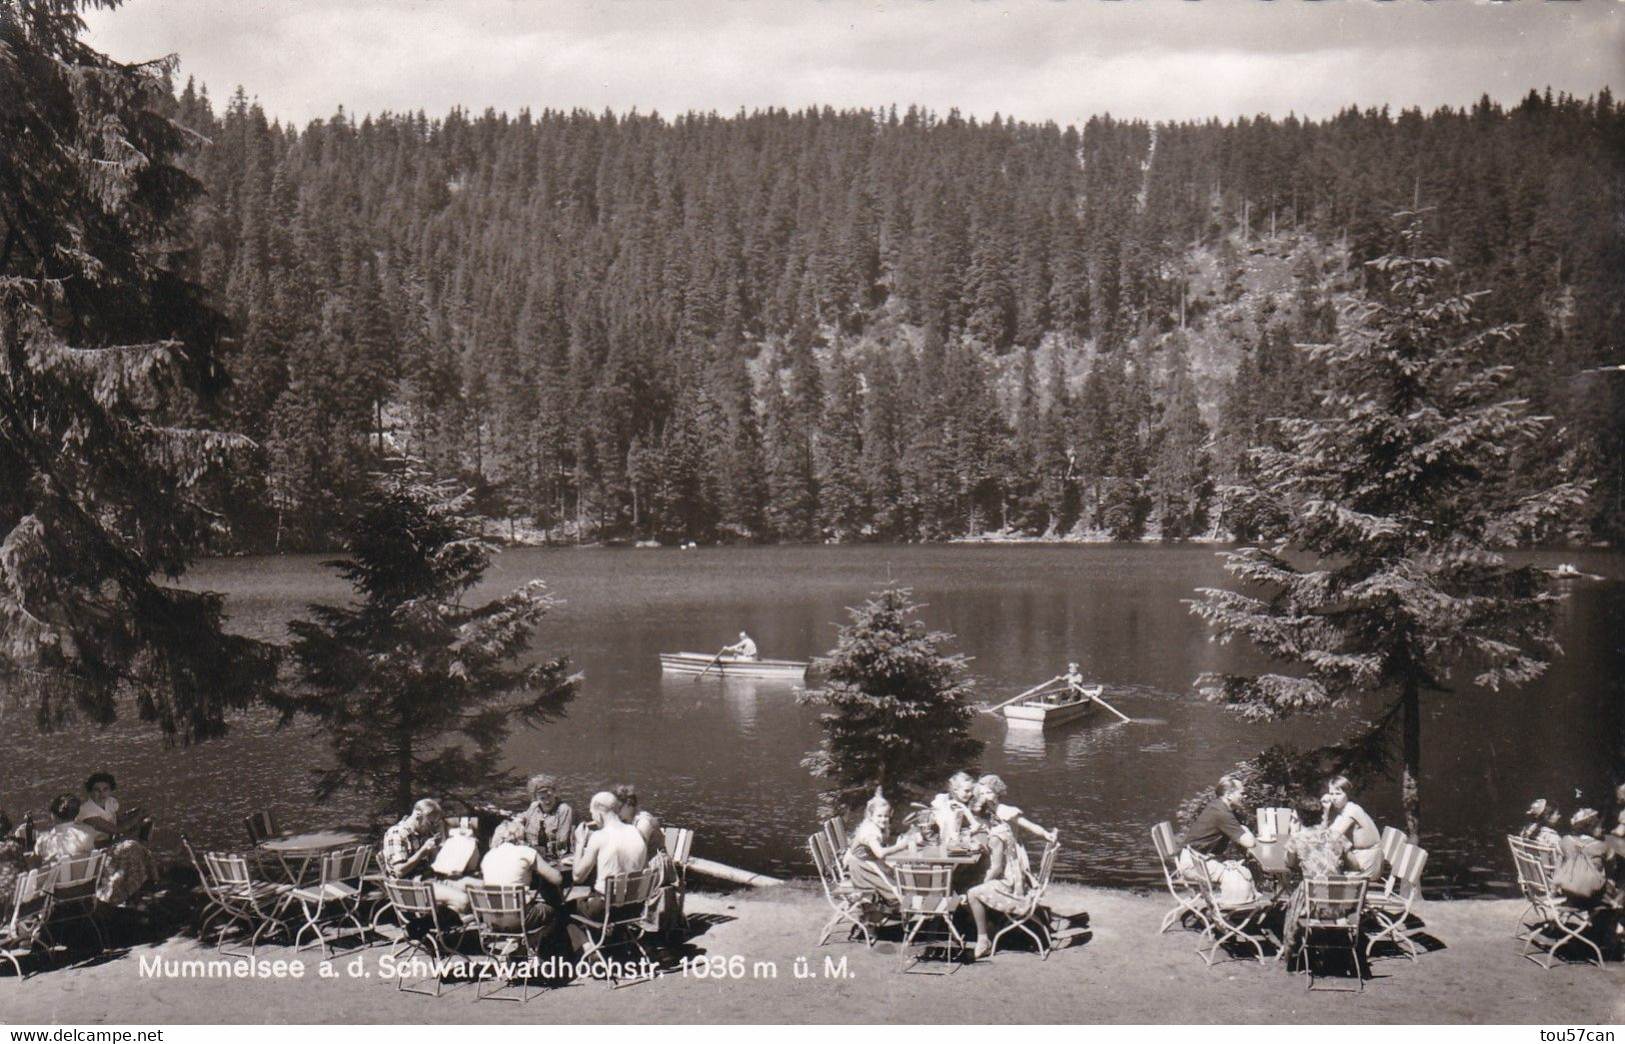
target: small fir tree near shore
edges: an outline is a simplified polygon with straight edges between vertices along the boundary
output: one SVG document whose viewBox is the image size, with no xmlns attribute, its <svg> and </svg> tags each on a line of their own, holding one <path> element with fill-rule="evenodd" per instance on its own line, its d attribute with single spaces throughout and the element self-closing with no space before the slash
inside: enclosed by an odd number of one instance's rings
<svg viewBox="0 0 1625 1044">
<path fill-rule="evenodd" d="M 827 811 L 847 812 L 859 809 L 877 789 L 895 802 L 922 796 L 941 784 L 952 771 L 974 764 L 984 745 L 969 734 L 974 714 L 964 655 L 941 652 L 953 635 L 930 631 L 915 616 L 919 609 L 907 588 L 889 588 L 875 594 L 860 607 L 847 609 L 851 622 L 840 629 L 836 647 L 813 664 L 829 681 L 823 689 L 805 693 L 801 701 L 829 709 L 819 717 L 824 736 L 820 747 L 802 762 L 814 775 L 830 784 L 821 794 Z"/>
<path fill-rule="evenodd" d="M 1293 673 L 1205 674 L 1196 683 L 1205 697 L 1232 705 L 1253 719 L 1338 707 L 1363 694 L 1380 694 L 1390 702 L 1376 724 L 1349 745 L 1371 756 L 1373 739 L 1399 728 L 1402 801 L 1408 833 L 1419 835 L 1422 696 L 1457 695 L 1450 685 L 1452 668 L 1468 667 L 1477 686 L 1518 685 L 1539 676 L 1559 650 L 1551 632 L 1550 609 L 1559 597 L 1541 569 L 1507 563 L 1501 551 L 1536 540 L 1564 521 L 1586 498 L 1586 484 L 1567 480 L 1535 489 L 1513 483 L 1514 459 L 1539 449 L 1550 421 L 1507 393 L 1514 369 L 1490 362 L 1496 348 L 1517 335 L 1514 326 L 1483 326 L 1474 319 L 1474 295 L 1444 290 L 1450 262 L 1421 254 L 1417 225 L 1403 232 L 1406 251 L 1369 263 L 1386 288 L 1351 308 L 1336 343 L 1308 347 L 1326 366 L 1327 387 L 1317 393 L 1313 415 L 1283 421 L 1284 448 L 1256 448 L 1257 481 L 1232 493 L 1260 516 L 1276 520 L 1272 546 L 1248 546 L 1224 555 L 1236 589 L 1202 589 L 1192 607 L 1222 643 L 1242 638 Z"/>
<path fill-rule="evenodd" d="M 468 512 L 470 495 L 407 466 L 377 477 L 349 527 L 346 557 L 327 563 L 352 584 L 359 601 L 344 607 L 309 605 L 310 619 L 290 623 L 300 686 L 279 700 L 286 718 L 304 714 L 319 721 L 332 746 L 336 765 L 320 776 L 317 792 L 323 798 L 342 788 L 366 791 L 401 813 L 421 794 L 469 799 L 473 787 L 487 792 L 515 784 L 500 768 L 501 746 L 514 720 L 535 727 L 559 716 L 576 693 L 578 681 L 562 657 L 521 663 L 537 625 L 556 603 L 539 579 L 481 606 L 465 606 L 463 596 L 482 579 L 493 550 Z"/>
</svg>

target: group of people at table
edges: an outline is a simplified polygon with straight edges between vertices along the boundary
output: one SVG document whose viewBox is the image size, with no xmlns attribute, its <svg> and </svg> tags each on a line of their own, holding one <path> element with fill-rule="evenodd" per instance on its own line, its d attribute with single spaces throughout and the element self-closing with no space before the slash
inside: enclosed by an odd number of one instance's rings
<svg viewBox="0 0 1625 1044">
<path fill-rule="evenodd" d="M 653 869 L 662 922 L 680 914 L 682 898 L 677 875 L 658 818 L 639 807 L 636 790 L 628 784 L 594 794 L 588 804 L 588 818 L 578 823 L 573 808 L 561 799 L 556 782 L 547 775 L 535 775 L 528 782 L 530 803 L 524 811 L 497 824 L 482 855 L 472 831 L 449 831 L 440 803 L 430 797 L 419 800 L 405 817 L 385 831 L 380 849 L 382 869 L 393 877 L 430 881 L 439 908 L 453 919 L 469 911 L 468 885 L 475 883 L 529 888 L 526 925 L 551 938 L 567 927 L 571 912 L 594 920 L 604 914 L 606 882 L 616 875 Z M 583 940 L 573 936 L 572 942 L 578 950 Z"/>
<path fill-rule="evenodd" d="M 996 774 L 978 778 L 963 770 L 951 776 L 945 792 L 936 795 L 929 807 L 910 817 L 911 824 L 892 840 L 893 807 L 879 791 L 866 804 L 864 820 L 851 832 L 844 860 L 854 888 L 883 897 L 898 895 L 897 875 L 893 865 L 923 850 L 932 837 L 944 853 L 956 853 L 953 884 L 964 896 L 978 935 L 973 954 L 979 960 L 991 953 L 988 909 L 1009 913 L 1021 906 L 1034 884 L 1026 849 L 1015 831 L 1024 830 L 1054 844 L 1057 834 L 1028 820 L 1019 808 L 1004 802 L 1008 787 Z M 883 914 L 885 904 L 869 911 L 870 916 Z"/>
<path fill-rule="evenodd" d="M 1615 791 L 1615 823 L 1610 831 L 1606 828 L 1602 814 L 1594 808 L 1581 807 L 1569 816 L 1567 833 L 1562 833 L 1563 815 L 1557 804 L 1542 798 L 1533 802 L 1526 811 L 1526 822 L 1519 831 L 1518 837 L 1545 847 L 1553 884 L 1573 904 L 1595 908 L 1612 915 L 1614 934 L 1625 935 L 1625 920 L 1619 913 L 1625 906 L 1625 832 L 1625 784 L 1620 784 Z"/>
<path fill-rule="evenodd" d="M 103 771 L 90 774 L 83 786 L 84 798 L 65 792 L 49 803 L 50 825 L 42 828 L 28 815 L 17 825 L 0 809 L 0 903 L 10 904 L 18 878 L 32 869 L 52 869 L 93 855 L 98 851 L 105 852 L 105 867 L 98 881 L 97 896 L 103 903 L 123 906 L 158 877 L 158 869 L 150 850 L 141 838 L 151 831 L 152 821 L 139 807 L 123 807 L 116 796 L 116 777 Z"/>
</svg>

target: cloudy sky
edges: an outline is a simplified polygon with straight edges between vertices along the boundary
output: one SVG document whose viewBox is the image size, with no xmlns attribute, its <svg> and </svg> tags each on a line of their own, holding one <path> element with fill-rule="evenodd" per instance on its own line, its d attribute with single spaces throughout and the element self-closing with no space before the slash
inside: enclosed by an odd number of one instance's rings
<svg viewBox="0 0 1625 1044">
<path fill-rule="evenodd" d="M 1533 86 L 1584 95 L 1625 86 L 1625 0 L 973 0 L 127 0 L 120 10 L 90 14 L 91 42 L 123 60 L 179 53 L 182 76 L 194 75 L 220 100 L 240 84 L 273 116 L 300 124 L 343 107 L 351 113 L 410 110 L 575 108 L 676 112 L 766 107 L 922 105 L 937 110 L 1077 123 L 1096 113 L 1161 120 L 1258 114 L 1325 116 L 1348 104 L 1434 107 L 1469 104 L 1483 93 L 1512 102 Z"/>
</svg>

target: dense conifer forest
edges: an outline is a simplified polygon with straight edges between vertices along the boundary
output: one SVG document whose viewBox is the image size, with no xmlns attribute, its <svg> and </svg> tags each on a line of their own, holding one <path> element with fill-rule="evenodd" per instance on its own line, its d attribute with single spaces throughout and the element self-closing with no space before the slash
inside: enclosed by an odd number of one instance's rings
<svg viewBox="0 0 1625 1044">
<path fill-rule="evenodd" d="M 1558 470 L 1596 483 L 1577 537 L 1617 540 L 1624 525 L 1625 377 L 1601 368 L 1625 362 L 1619 339 L 1625 283 L 1625 113 L 1608 93 L 1586 100 L 1533 92 L 1511 110 L 1485 99 L 1466 111 L 1347 110 L 1321 123 L 1293 118 L 1153 125 L 1098 116 L 1079 129 L 908 111 L 771 110 L 726 116 L 558 112 L 338 115 L 300 130 L 273 122 L 239 90 L 220 110 L 192 83 L 176 95 L 174 116 L 208 142 L 188 162 L 207 192 L 190 215 L 196 272 L 234 328 L 225 424 L 257 442 L 260 460 L 236 473 L 228 549 L 325 549 L 378 461 L 403 451 L 476 488 L 479 508 L 507 533 L 556 540 L 906 540 L 994 533 L 1127 539 L 1247 535 L 1250 522 L 1222 492 L 1250 469 L 1246 448 L 1274 439 L 1272 418 L 1305 409 L 1317 375 L 1299 344 L 1327 340 L 1370 276 L 1364 263 L 1394 246 L 1399 211 L 1424 211 L 1427 249 L 1451 259 L 1489 321 L 1519 323 L 1516 391 L 1560 422 L 1554 443 L 1509 467 L 1534 479 Z"/>
</svg>

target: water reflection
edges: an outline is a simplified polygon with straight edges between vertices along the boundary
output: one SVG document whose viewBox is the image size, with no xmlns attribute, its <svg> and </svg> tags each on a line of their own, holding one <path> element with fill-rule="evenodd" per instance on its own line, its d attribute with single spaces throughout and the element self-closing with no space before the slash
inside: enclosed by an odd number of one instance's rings
<svg viewBox="0 0 1625 1044">
<path fill-rule="evenodd" d="M 1047 730 L 1021 730 L 985 713 L 972 726 L 988 748 L 976 769 L 1000 773 L 1011 786 L 1010 800 L 1063 835 L 1062 873 L 1108 883 L 1158 884 L 1146 831 L 1239 760 L 1275 743 L 1322 744 L 1375 706 L 1260 726 L 1190 696 L 1191 680 L 1204 671 L 1260 667 L 1241 647 L 1214 645 L 1184 604 L 1195 588 L 1225 581 L 1211 548 L 910 547 L 704 549 L 688 553 L 602 550 L 515 550 L 499 556 L 477 597 L 488 597 L 540 576 L 563 601 L 537 633 L 536 654 L 565 652 L 586 679 L 566 718 L 537 731 L 516 730 L 505 752 L 514 769 L 553 773 L 578 807 L 594 791 L 621 781 L 637 784 L 646 805 L 671 823 L 696 828 L 699 855 L 774 873 L 807 873 L 803 841 L 817 815 L 817 783 L 800 764 L 819 739 L 818 708 L 797 704 L 793 685 L 745 679 L 665 678 L 658 667 L 660 651 L 715 648 L 747 628 L 768 657 L 809 658 L 831 648 L 846 612 L 891 578 L 912 587 L 929 626 L 958 635 L 951 647 L 970 656 L 979 699 L 995 703 L 1078 660 L 1133 725 L 1116 724 L 1105 714 Z M 1575 583 L 1557 623 L 1566 656 L 1527 690 L 1486 694 L 1455 678 L 1456 692 L 1429 700 L 1423 726 L 1425 823 L 1430 877 L 1466 892 L 1509 878 L 1503 836 L 1534 796 L 1602 806 L 1625 758 L 1625 583 Z M 227 739 L 172 751 L 139 723 L 39 738 L 25 722 L 0 739 L 0 805 L 13 815 L 78 787 L 89 770 L 106 769 L 119 776 L 120 794 L 159 813 L 158 848 L 173 855 L 179 828 L 211 847 L 241 844 L 241 817 L 263 806 L 294 826 L 354 819 L 353 807 L 312 803 L 312 778 L 329 759 L 325 741 L 309 727 L 278 728 L 272 715 L 241 714 Z M 278 639 L 309 601 L 341 602 L 348 593 L 316 557 L 209 561 L 191 576 L 194 586 L 225 592 L 233 628 Z M 1383 782 L 1362 803 L 1383 823 L 1398 818 L 1396 786 Z M 1586 572 L 1621 575 L 1625 557 L 1587 553 L 1575 561 Z"/>
</svg>

